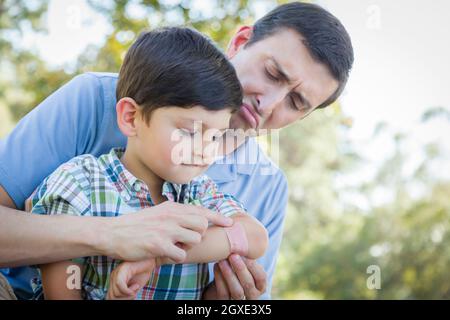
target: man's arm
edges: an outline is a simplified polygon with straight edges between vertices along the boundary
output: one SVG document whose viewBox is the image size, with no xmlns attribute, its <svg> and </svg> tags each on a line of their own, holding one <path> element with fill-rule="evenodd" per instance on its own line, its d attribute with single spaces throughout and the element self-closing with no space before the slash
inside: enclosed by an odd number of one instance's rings
<svg viewBox="0 0 450 320">
<path fill-rule="evenodd" d="M 94 218 L 81 219 L 77 217 L 65 216 L 48 216 L 28 214 L 15 209 L 14 203 L 2 186 L 0 186 L 0 267 L 10 267 L 59 261 L 75 257 L 98 254 L 102 252 L 101 245 L 102 239 L 98 236 L 107 231 L 107 222 Z"/>
<path fill-rule="evenodd" d="M 178 262 L 183 261 L 185 257 L 185 251 L 174 245 L 179 242 L 189 245 L 197 244 L 200 240 L 200 235 L 196 236 L 205 232 L 208 221 L 221 226 L 229 226 L 232 222 L 229 218 L 218 215 L 204 208 L 196 206 L 167 202 L 144 210 L 138 213 L 114 218 L 96 217 L 81 217 L 65 215 L 51 216 L 31 214 L 14 209 L 11 198 L 0 185 L 0 267 L 12 267 L 24 265 L 39 264 L 61 261 L 84 256 L 103 255 L 119 259 L 131 261 L 142 260 L 158 256 L 167 256 Z M 181 225 L 189 221 L 190 228 L 185 228 Z M 172 232 L 173 228 L 178 230 L 177 235 Z"/>
</svg>

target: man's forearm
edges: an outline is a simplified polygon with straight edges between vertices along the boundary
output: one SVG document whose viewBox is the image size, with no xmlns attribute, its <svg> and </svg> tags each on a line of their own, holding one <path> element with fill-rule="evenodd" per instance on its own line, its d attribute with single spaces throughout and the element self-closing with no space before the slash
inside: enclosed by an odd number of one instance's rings
<svg viewBox="0 0 450 320">
<path fill-rule="evenodd" d="M 65 260 L 77 257 L 105 254 L 101 251 L 102 236 L 106 234 L 107 219 L 87 217 L 78 217 L 62 215 L 58 216 L 43 216 L 24 212 L 1 206 L 0 207 L 0 267 L 13 267 L 25 265 L 47 263 Z"/>
</svg>

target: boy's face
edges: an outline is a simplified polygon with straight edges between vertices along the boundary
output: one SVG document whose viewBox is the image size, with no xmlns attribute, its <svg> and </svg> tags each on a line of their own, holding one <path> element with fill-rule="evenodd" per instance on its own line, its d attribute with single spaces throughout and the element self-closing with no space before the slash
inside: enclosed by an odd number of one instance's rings
<svg viewBox="0 0 450 320">
<path fill-rule="evenodd" d="M 239 112 L 233 115 L 229 127 L 236 129 L 276 129 L 284 127 L 306 116 L 327 99 L 335 92 L 338 86 L 338 81 L 334 79 L 325 65 L 314 60 L 301 40 L 302 38 L 300 34 L 290 29 L 283 29 L 245 48 L 244 46 L 250 38 L 252 30 L 250 27 L 242 27 L 231 41 L 227 54 L 236 71 L 244 92 L 244 103 Z M 282 73 L 288 76 L 289 81 L 283 77 Z"/>
<path fill-rule="evenodd" d="M 230 124 L 231 110 L 209 111 L 199 105 L 189 109 L 177 107 L 169 107 L 159 108 L 153 111 L 148 124 L 142 117 L 136 117 L 136 134 L 133 138 L 133 145 L 140 162 L 163 180 L 175 183 L 186 183 L 206 171 L 208 167 L 216 159 L 220 137 Z"/>
</svg>

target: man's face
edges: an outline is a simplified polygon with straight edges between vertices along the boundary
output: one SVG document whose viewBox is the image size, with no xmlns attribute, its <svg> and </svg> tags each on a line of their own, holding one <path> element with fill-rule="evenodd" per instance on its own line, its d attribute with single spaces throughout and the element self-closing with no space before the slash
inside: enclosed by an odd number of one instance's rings
<svg viewBox="0 0 450 320">
<path fill-rule="evenodd" d="M 284 127 L 306 116 L 332 95 L 338 87 L 338 81 L 333 78 L 326 66 L 314 60 L 306 47 L 302 42 L 302 35 L 290 29 L 283 29 L 245 48 L 245 44 L 251 36 L 251 28 L 245 27 L 239 30 L 232 40 L 227 54 L 235 68 L 243 89 L 244 97 L 244 103 L 239 112 L 233 115 L 230 121 L 230 127 L 234 129 L 276 129 Z"/>
</svg>

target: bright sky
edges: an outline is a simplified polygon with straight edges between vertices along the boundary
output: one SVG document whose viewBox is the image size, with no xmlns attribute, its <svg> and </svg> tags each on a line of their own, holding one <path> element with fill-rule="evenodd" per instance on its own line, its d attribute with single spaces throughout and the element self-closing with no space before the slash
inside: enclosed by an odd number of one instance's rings
<svg viewBox="0 0 450 320">
<path fill-rule="evenodd" d="M 446 0 L 435 0 L 427 2 L 412 0 L 322 0 L 318 2 L 336 15 L 344 24 L 351 35 L 355 50 L 355 64 L 347 88 L 346 95 L 341 99 L 345 109 L 355 120 L 354 135 L 366 135 L 374 123 L 384 120 L 406 130 L 410 129 L 423 111 L 429 107 L 438 106 L 450 107 L 450 43 L 449 39 L 450 23 L 448 16 L 450 9 L 450 2 Z"/>
<path fill-rule="evenodd" d="M 392 152 L 393 142 L 391 136 L 385 135 L 370 143 L 366 143 L 377 123 L 382 121 L 388 123 L 395 132 L 399 130 L 410 137 L 405 149 L 409 155 L 408 164 L 403 168 L 406 173 L 411 173 L 423 158 L 420 148 L 427 142 L 438 141 L 445 151 L 444 159 L 435 163 L 433 167 L 436 175 L 448 179 L 450 178 L 450 144 L 445 140 L 450 134 L 450 121 L 437 120 L 424 124 L 420 124 L 420 118 L 423 112 L 431 107 L 441 106 L 450 111 L 450 43 L 449 39 L 450 23 L 448 16 L 450 9 L 450 2 L 445 0 L 422 1 L 414 0 L 320 0 L 318 3 L 328 9 L 342 21 L 351 36 L 355 52 L 355 62 L 346 91 L 341 100 L 345 113 L 353 118 L 354 124 L 349 133 L 352 141 L 358 146 L 358 150 L 368 158 L 367 166 L 354 174 L 354 181 L 370 179 L 376 164 Z M 385 194 L 381 193 L 380 199 L 388 200 Z"/>
<path fill-rule="evenodd" d="M 422 1 L 414 0 L 320 0 L 316 2 L 328 9 L 340 19 L 351 35 L 355 53 L 355 62 L 347 88 L 341 100 L 345 113 L 352 118 L 354 124 L 349 133 L 351 140 L 368 159 L 368 166 L 361 172 L 355 173 L 355 180 L 370 179 L 374 166 L 392 150 L 392 141 L 385 136 L 371 143 L 366 143 L 376 124 L 383 121 L 387 123 L 396 130 L 401 130 L 412 137 L 407 148 L 411 155 L 411 169 L 421 159 L 420 148 L 423 143 L 439 139 L 450 156 L 450 144 L 445 145 L 444 137 L 450 136 L 450 123 L 446 121 L 434 121 L 426 125 L 419 125 L 420 115 L 429 107 L 440 106 L 450 109 L 450 43 L 449 39 L 450 23 L 448 16 L 450 9 L 450 1 L 444 0 Z M 70 65 L 89 43 L 100 45 L 110 27 L 102 16 L 92 11 L 83 0 L 71 0 L 63 1 L 51 0 L 48 15 L 48 34 L 36 36 L 31 34 L 25 35 L 24 42 L 29 48 L 35 48 L 50 65 Z M 274 1 L 256 1 L 253 5 L 259 17 L 272 8 Z M 195 0 L 194 5 L 206 15 L 215 14 L 206 1 Z M 134 14 L 140 12 L 133 7 Z M 166 0 L 171 3 L 177 0 Z"/>
</svg>

